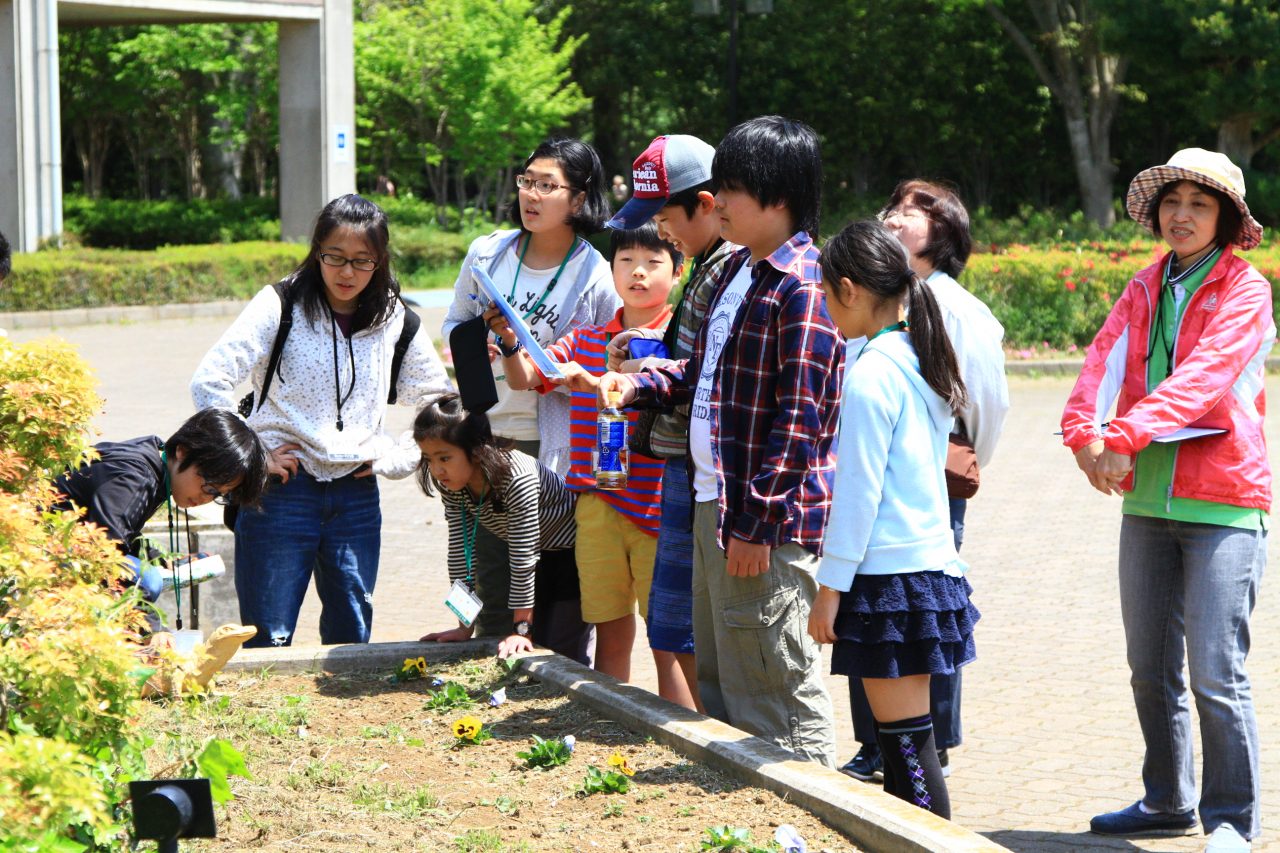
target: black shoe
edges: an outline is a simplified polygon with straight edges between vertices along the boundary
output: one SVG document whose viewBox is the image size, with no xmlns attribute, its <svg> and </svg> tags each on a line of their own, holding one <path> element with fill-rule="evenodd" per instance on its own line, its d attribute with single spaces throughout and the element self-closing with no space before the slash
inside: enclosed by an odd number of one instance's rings
<svg viewBox="0 0 1280 853">
<path fill-rule="evenodd" d="M 1150 836 L 1178 836 L 1186 834 L 1197 826 L 1197 820 L 1193 811 L 1188 811 L 1180 814 L 1166 813 L 1147 814 L 1141 810 L 1139 803 L 1135 803 L 1121 810 L 1095 816 L 1090 823 L 1090 831 L 1096 834 L 1133 837 Z"/>
<path fill-rule="evenodd" d="M 840 768 L 840 772 L 860 781 L 869 782 L 883 779 L 883 757 L 878 747 L 869 744 L 861 746 L 858 752 L 850 761 Z"/>
</svg>

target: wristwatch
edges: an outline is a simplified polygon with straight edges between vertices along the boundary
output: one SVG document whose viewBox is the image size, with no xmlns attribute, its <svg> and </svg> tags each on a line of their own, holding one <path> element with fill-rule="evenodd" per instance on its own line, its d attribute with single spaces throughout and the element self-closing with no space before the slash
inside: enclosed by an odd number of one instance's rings
<svg viewBox="0 0 1280 853">
<path fill-rule="evenodd" d="M 515 622 L 513 628 L 515 634 L 522 637 L 528 637 L 530 633 L 530 622 L 526 620 L 520 620 L 522 621 Z"/>
<path fill-rule="evenodd" d="M 498 347 L 501 353 L 505 357 L 509 357 L 513 356 L 523 349 L 523 344 L 517 339 L 514 345 L 509 348 L 499 339 L 498 342 Z"/>
</svg>

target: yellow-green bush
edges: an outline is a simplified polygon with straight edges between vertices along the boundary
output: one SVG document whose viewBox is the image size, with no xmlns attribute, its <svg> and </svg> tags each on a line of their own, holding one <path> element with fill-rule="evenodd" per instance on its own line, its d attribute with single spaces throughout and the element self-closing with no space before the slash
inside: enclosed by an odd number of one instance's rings
<svg viewBox="0 0 1280 853">
<path fill-rule="evenodd" d="M 148 673 L 136 655 L 138 633 L 144 624 L 135 593 L 122 594 L 123 565 L 115 545 L 100 528 L 79 523 L 75 513 L 42 511 L 54 498 L 48 479 L 89 451 L 88 423 L 98 405 L 89 368 L 68 347 L 44 343 L 21 345 L 0 337 L 0 581 L 0 851 L 44 851 L 116 850 L 125 848 L 119 805 L 127 799 L 126 782 L 145 773 L 143 756 L 147 735 L 137 729 L 141 685 Z"/>
<path fill-rule="evenodd" d="M 1054 249 L 1035 249 L 1014 245 L 995 253 L 973 254 L 960 280 L 966 288 L 984 301 L 1005 327 L 1005 344 L 1012 349 L 1047 346 L 1061 349 L 1089 344 L 1134 273 L 1155 260 L 1164 245 L 1149 241 L 1136 241 L 1128 243 L 1089 243 Z M 1280 244 L 1272 244 L 1242 254 L 1271 281 L 1278 309 L 1280 301 L 1276 288 L 1280 280 Z"/>
</svg>

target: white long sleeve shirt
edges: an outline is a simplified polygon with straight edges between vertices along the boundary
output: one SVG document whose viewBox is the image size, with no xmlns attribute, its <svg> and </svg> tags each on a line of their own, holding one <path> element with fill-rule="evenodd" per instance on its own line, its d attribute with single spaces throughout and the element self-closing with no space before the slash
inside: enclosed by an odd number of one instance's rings
<svg viewBox="0 0 1280 853">
<path fill-rule="evenodd" d="M 397 439 L 383 432 L 395 345 L 403 327 L 405 308 L 397 302 L 392 319 L 381 326 L 357 331 L 348 342 L 327 317 L 313 325 L 306 319 L 301 298 L 294 301 L 292 326 L 281 356 L 279 373 L 272 382 L 267 398 L 258 405 L 271 351 L 280 323 L 282 302 L 270 285 L 258 293 L 199 364 L 189 387 L 196 408 L 237 408 L 236 386 L 249 378 L 255 390 L 255 408 L 247 420 L 270 449 L 289 442 L 302 445 L 295 453 L 304 469 L 318 480 L 329 481 L 351 473 L 368 460 L 375 474 L 400 479 L 414 472 L 422 455 L 408 430 Z M 424 327 L 418 330 L 406 352 L 397 383 L 397 403 L 414 407 L 453 388 Z M 344 397 L 352 389 L 341 408 L 343 430 L 337 430 L 339 392 Z M 334 460 L 333 454 L 358 454 L 358 461 Z"/>
<path fill-rule="evenodd" d="M 928 276 L 927 283 L 938 302 L 944 325 L 956 354 L 959 371 L 966 388 L 969 401 L 961 415 L 968 435 L 972 441 L 980 468 L 986 468 L 992 459 L 1010 405 L 1005 370 L 1005 360 L 1002 344 L 1004 329 L 985 304 L 961 286 L 954 278 L 939 270 Z"/>
</svg>

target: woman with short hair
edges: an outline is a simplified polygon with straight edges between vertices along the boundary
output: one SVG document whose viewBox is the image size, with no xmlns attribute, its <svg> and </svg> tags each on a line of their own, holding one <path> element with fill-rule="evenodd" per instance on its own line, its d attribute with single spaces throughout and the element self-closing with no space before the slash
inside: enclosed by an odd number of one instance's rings
<svg viewBox="0 0 1280 853">
<path fill-rule="evenodd" d="M 1263 424 L 1265 359 L 1275 339 L 1270 283 L 1235 251 L 1257 247 L 1263 231 L 1246 206 L 1242 172 L 1223 154 L 1192 148 L 1177 152 L 1167 164 L 1144 170 L 1131 183 L 1125 203 L 1130 216 L 1164 240 L 1170 251 L 1133 277 L 1094 340 L 1062 417 L 1064 442 L 1096 490 L 1123 496 L 1119 561 L 1120 601 L 1135 704 L 1145 744 L 1142 798 L 1126 808 L 1092 818 L 1091 831 L 1107 835 L 1183 834 L 1195 828 L 1197 800 L 1210 851 L 1246 851 L 1260 830 L 1259 744 L 1250 683 L 1244 664 L 1250 647 L 1249 623 L 1265 561 L 1271 481 Z M 1185 661 L 1199 716 L 1203 750 L 1203 790 L 1197 799 Z M 1177 441 L 1166 440 L 1185 427 L 1208 428 L 1213 434 Z M 1103 423 L 1118 396 L 1115 416 Z"/>
</svg>

